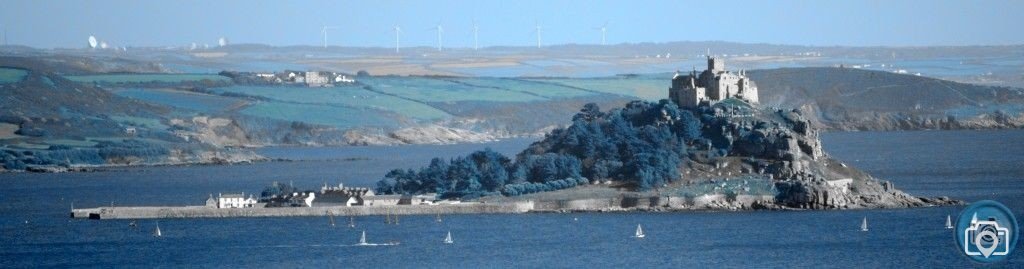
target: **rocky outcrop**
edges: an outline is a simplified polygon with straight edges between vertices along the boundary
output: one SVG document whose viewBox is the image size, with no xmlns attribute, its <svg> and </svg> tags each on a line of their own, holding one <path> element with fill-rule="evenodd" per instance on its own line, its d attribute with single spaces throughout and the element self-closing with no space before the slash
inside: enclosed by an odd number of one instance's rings
<svg viewBox="0 0 1024 269">
<path fill-rule="evenodd" d="M 349 145 L 393 145 L 416 144 L 445 144 L 468 143 L 479 143 L 495 141 L 499 139 L 510 137 L 486 132 L 479 132 L 434 124 L 412 127 L 400 129 L 387 133 L 381 131 L 365 130 L 351 130 L 345 133 L 345 142 Z"/>
<path fill-rule="evenodd" d="M 753 175 L 772 179 L 777 193 L 774 203 L 780 207 L 818 209 L 867 208 L 897 208 L 960 203 L 947 198 L 919 198 L 905 193 L 895 188 L 891 182 L 878 180 L 865 173 L 828 156 L 822 148 L 817 129 L 813 127 L 812 122 L 806 118 L 801 110 L 760 109 L 738 100 L 701 108 L 700 112 L 703 116 L 705 135 L 711 142 L 712 153 L 718 151 L 720 155 L 745 158 Z"/>
</svg>

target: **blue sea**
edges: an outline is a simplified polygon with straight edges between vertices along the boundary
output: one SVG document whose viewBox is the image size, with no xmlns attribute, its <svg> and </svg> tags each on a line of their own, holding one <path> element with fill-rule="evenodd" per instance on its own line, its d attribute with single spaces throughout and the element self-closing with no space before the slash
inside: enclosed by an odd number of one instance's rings
<svg viewBox="0 0 1024 269">
<path fill-rule="evenodd" d="M 946 215 L 956 216 L 962 207 L 940 207 L 888 210 L 821 211 L 478 215 L 447 215 L 440 224 L 431 216 L 403 216 L 400 225 L 384 225 L 382 217 L 356 217 L 356 228 L 330 227 L 326 218 L 160 219 L 163 238 L 149 236 L 157 221 L 140 219 L 138 228 L 130 228 L 127 221 L 69 220 L 69 208 L 109 205 L 172 205 L 201 204 L 208 195 L 223 192 L 257 193 L 272 180 L 312 189 L 341 182 L 354 186 L 370 186 L 391 168 L 412 168 L 424 165 L 434 156 L 451 157 L 487 147 L 510 155 L 528 146 L 530 139 L 518 139 L 492 143 L 432 146 L 313 148 L 262 148 L 264 154 L 298 161 L 219 166 L 139 167 L 98 172 L 55 174 L 0 174 L 0 268 L 93 267 L 190 267 L 292 268 L 297 267 L 360 268 L 699 268 L 717 267 L 768 268 L 956 268 L 982 266 L 959 254 L 952 230 L 942 229 Z M 915 195 L 946 196 L 969 201 L 992 199 L 1007 204 L 1020 219 L 1024 215 L 1024 130 L 978 131 L 852 132 L 823 134 L 826 152 L 879 178 L 893 181 L 896 187 Z M 363 230 L 370 243 L 401 242 L 396 246 L 354 246 Z M 1024 257 L 1018 249 L 1001 267 L 1022 267 Z M 639 223 L 648 236 L 643 239 L 630 238 Z M 857 231 L 863 217 L 869 218 L 870 232 Z M 440 242 L 450 230 L 456 243 L 447 245 Z"/>
</svg>

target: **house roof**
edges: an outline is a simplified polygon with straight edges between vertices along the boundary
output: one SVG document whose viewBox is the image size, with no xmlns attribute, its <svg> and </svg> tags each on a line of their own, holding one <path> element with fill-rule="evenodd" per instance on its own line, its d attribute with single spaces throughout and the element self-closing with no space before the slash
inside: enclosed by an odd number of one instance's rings
<svg viewBox="0 0 1024 269">
<path fill-rule="evenodd" d="M 229 193 L 227 194 L 222 194 L 218 197 L 223 198 L 244 198 L 244 195 L 240 193 Z"/>
</svg>

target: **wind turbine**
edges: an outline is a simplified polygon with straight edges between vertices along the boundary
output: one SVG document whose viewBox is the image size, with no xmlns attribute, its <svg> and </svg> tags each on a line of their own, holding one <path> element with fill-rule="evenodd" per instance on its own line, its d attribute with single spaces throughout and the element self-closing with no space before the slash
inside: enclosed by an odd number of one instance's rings
<svg viewBox="0 0 1024 269">
<path fill-rule="evenodd" d="M 595 28 L 601 31 L 601 45 L 606 45 L 606 35 L 608 23 L 606 21 L 601 27 Z"/>
<path fill-rule="evenodd" d="M 437 33 L 437 47 L 438 51 L 442 51 L 443 45 L 442 34 L 443 36 L 444 31 L 443 27 L 439 22 L 434 29 Z"/>
<path fill-rule="evenodd" d="M 535 22 L 535 30 L 537 42 L 537 48 L 540 48 L 541 46 L 541 30 L 542 28 L 538 21 L 536 24 Z"/>
<path fill-rule="evenodd" d="M 395 33 L 395 52 L 398 53 L 400 52 L 400 33 L 402 32 L 400 27 L 397 25 L 396 24 L 393 28 L 393 29 Z"/>
<path fill-rule="evenodd" d="M 478 33 L 479 27 L 476 21 L 477 20 L 473 20 L 473 25 L 474 43 L 474 50 L 478 50 Z"/>
<path fill-rule="evenodd" d="M 327 34 L 328 30 L 335 30 L 340 28 L 336 26 L 323 26 L 321 30 L 323 42 L 323 47 L 326 48 L 327 48 Z"/>
</svg>

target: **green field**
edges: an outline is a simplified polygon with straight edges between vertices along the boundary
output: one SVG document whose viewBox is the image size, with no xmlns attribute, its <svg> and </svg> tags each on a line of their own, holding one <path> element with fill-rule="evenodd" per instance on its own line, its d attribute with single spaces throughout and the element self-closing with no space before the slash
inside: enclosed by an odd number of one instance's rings
<svg viewBox="0 0 1024 269">
<path fill-rule="evenodd" d="M 0 139 L 5 139 L 22 137 L 21 136 L 14 133 L 21 128 L 20 127 L 20 126 L 16 124 L 4 123 L 0 123 Z"/>
<path fill-rule="evenodd" d="M 589 90 L 612 94 L 637 97 L 649 101 L 654 101 L 666 98 L 668 90 L 670 86 L 670 78 L 662 78 L 640 77 L 633 78 L 617 77 L 611 77 L 607 78 L 556 78 L 528 79 L 532 81 L 544 82 L 573 87 L 581 88 Z"/>
<path fill-rule="evenodd" d="M 153 103 L 207 113 L 223 112 L 235 108 L 241 107 L 247 103 L 245 99 L 199 93 L 167 89 L 133 89 L 123 89 L 113 90 L 112 92 L 118 95 Z"/>
<path fill-rule="evenodd" d="M 170 128 L 162 123 L 161 123 L 159 119 L 151 118 L 147 118 L 128 116 L 111 116 L 110 118 L 119 123 L 128 125 L 135 126 L 143 127 L 151 129 L 164 130 Z"/>
<path fill-rule="evenodd" d="M 13 83 L 21 81 L 26 76 L 28 72 L 26 70 L 13 68 L 0 68 L 0 84 L 9 83 Z"/>
<path fill-rule="evenodd" d="M 484 87 L 497 88 L 514 91 L 523 92 L 552 99 L 565 98 L 569 98 L 594 95 L 595 93 L 569 87 L 557 84 L 510 78 L 453 78 L 453 80 L 476 86 Z"/>
<path fill-rule="evenodd" d="M 241 110 L 241 113 L 248 115 L 282 120 L 302 122 L 332 126 L 344 129 L 362 127 L 393 127 L 398 124 L 395 120 L 387 117 L 377 110 L 321 105 L 284 103 L 276 102 L 264 102 L 253 105 Z"/>
<path fill-rule="evenodd" d="M 121 83 L 148 83 L 152 82 L 163 83 L 177 83 L 208 80 L 218 82 L 229 82 L 230 78 L 214 74 L 104 74 L 100 75 L 88 75 L 66 76 L 67 79 L 78 82 L 99 83 L 110 83 L 114 84 Z"/>
<path fill-rule="evenodd" d="M 217 93 L 227 92 L 238 93 L 248 95 L 265 97 L 277 101 L 293 103 L 316 105 L 342 106 L 360 109 L 373 109 L 393 112 L 412 119 L 423 120 L 431 120 L 442 119 L 450 117 L 448 113 L 428 105 L 392 96 L 366 90 L 359 86 L 348 86 L 319 88 L 297 87 L 249 86 L 234 86 L 210 89 Z"/>
<path fill-rule="evenodd" d="M 415 100 L 426 102 L 436 102 L 441 103 L 465 101 L 524 102 L 546 100 L 546 98 L 521 92 L 500 89 L 476 87 L 461 84 L 437 78 L 423 77 L 372 77 L 360 79 L 361 82 L 369 85 L 375 90 Z"/>
</svg>

